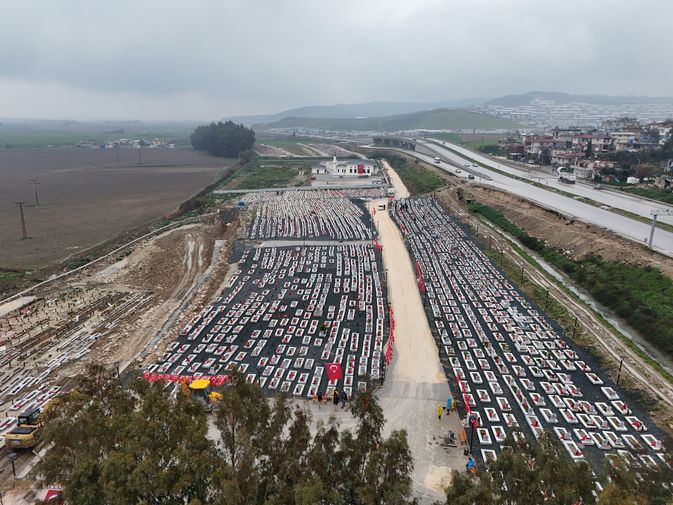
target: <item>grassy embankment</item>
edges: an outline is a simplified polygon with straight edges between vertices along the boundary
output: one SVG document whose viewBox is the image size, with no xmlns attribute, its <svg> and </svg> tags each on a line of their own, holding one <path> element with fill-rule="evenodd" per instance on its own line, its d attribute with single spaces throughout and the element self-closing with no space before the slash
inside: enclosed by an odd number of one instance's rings
<svg viewBox="0 0 673 505">
<path fill-rule="evenodd" d="M 377 159 L 385 158 L 400 177 L 411 194 L 415 195 L 432 192 L 434 190 L 446 185 L 446 182 L 440 177 L 427 168 L 421 163 L 403 156 L 395 154 L 380 152 L 376 151 L 368 156 Z"/>
<path fill-rule="evenodd" d="M 659 188 L 652 188 L 630 187 L 619 187 L 619 190 L 632 194 L 643 197 L 663 202 L 668 204 L 673 205 L 673 193 L 664 190 Z M 612 188 L 612 185 L 608 186 Z"/>
<path fill-rule="evenodd" d="M 597 256 L 589 256 L 579 260 L 568 258 L 558 250 L 549 246 L 543 241 L 530 235 L 510 221 L 495 209 L 478 203 L 470 203 L 469 211 L 479 214 L 503 230 L 517 238 L 524 246 L 537 253 L 548 262 L 563 272 L 579 286 L 588 292 L 601 304 L 614 312 L 651 344 L 669 356 L 673 356 L 673 341 L 670 337 L 670 329 L 673 325 L 673 306 L 670 302 L 673 296 L 673 281 L 664 275 L 657 269 L 607 261 Z"/>
</svg>

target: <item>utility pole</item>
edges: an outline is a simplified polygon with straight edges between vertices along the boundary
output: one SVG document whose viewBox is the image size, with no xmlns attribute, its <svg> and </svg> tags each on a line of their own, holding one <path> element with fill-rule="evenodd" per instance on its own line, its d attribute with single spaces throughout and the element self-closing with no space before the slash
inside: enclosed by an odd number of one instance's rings
<svg viewBox="0 0 673 505">
<path fill-rule="evenodd" d="M 620 360 L 619 368 L 616 383 L 618 387 L 619 385 L 622 368 L 623 363 L 624 359 L 625 358 L 621 357 Z"/>
<path fill-rule="evenodd" d="M 22 240 L 24 240 L 28 238 L 25 222 L 24 214 L 23 209 L 23 205 L 26 203 L 21 201 L 22 202 L 15 202 L 15 204 L 19 207 L 20 213 L 21 224 L 22 232 Z"/>
<path fill-rule="evenodd" d="M 37 180 L 39 179 L 31 179 L 29 183 L 33 185 L 34 191 L 35 202 L 35 206 L 39 206 L 39 200 L 37 188 L 37 185 L 42 184 Z"/>
<path fill-rule="evenodd" d="M 656 228 L 657 220 L 657 215 L 673 215 L 673 210 L 669 209 L 655 209 L 651 211 L 652 221 L 649 237 L 649 239 L 646 239 L 647 246 L 651 249 L 652 248 L 654 233 Z"/>
</svg>

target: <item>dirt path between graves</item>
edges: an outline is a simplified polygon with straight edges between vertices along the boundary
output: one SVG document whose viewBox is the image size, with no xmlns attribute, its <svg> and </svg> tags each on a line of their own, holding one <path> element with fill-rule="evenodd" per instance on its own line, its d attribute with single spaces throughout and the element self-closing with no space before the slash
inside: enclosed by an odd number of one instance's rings
<svg viewBox="0 0 673 505">
<path fill-rule="evenodd" d="M 451 470 L 464 468 L 465 461 L 461 447 L 445 448 L 439 445 L 439 439 L 452 430 L 457 434 L 462 427 L 457 413 L 443 414 L 440 421 L 437 415 L 438 404 L 445 404 L 450 393 L 448 383 L 439 360 L 439 353 L 425 313 L 412 264 L 401 233 L 390 217 L 386 206 L 386 211 L 376 211 L 373 217 L 377 224 L 382 251 L 384 266 L 387 270 L 388 295 L 395 319 L 395 336 L 393 361 L 388 368 L 385 381 L 379 395 L 387 421 L 386 430 L 407 429 L 409 443 L 414 460 L 413 480 L 414 484 L 414 495 L 422 503 L 432 503 L 443 498 L 445 487 L 449 484 Z M 409 192 L 393 169 L 387 165 L 388 175 L 396 191 L 396 198 L 408 197 Z M 379 203 L 388 203 L 386 199 L 372 203 L 372 207 L 377 209 Z"/>
</svg>

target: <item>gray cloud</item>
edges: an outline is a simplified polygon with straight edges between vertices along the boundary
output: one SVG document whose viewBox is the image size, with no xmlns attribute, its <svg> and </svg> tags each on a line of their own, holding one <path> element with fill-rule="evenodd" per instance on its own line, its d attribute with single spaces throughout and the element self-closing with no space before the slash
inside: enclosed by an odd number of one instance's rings
<svg viewBox="0 0 673 505">
<path fill-rule="evenodd" d="M 667 59 L 673 3 L 647 0 L 634 4 L 629 0 L 551 2 L 535 0 L 239 0 L 149 1 L 117 0 L 108 4 L 77 0 L 42 1 L 5 3 L 0 23 L 0 116 L 98 118 L 213 118 L 236 114 L 272 112 L 299 105 L 380 100 L 428 101 L 475 96 L 495 96 L 537 89 L 585 93 L 670 95 L 673 69 Z"/>
</svg>

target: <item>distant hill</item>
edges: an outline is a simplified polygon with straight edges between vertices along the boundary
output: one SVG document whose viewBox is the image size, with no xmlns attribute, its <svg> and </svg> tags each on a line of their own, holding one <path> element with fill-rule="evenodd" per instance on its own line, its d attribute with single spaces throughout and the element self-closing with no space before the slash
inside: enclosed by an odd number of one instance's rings
<svg viewBox="0 0 673 505">
<path fill-rule="evenodd" d="M 287 117 L 271 123 L 255 125 L 256 129 L 285 128 L 310 128 L 336 130 L 376 131 L 391 131 L 421 129 L 441 130 L 446 129 L 513 129 L 521 126 L 514 122 L 509 120 L 462 110 L 440 108 L 440 109 L 417 111 L 412 113 L 380 117 L 354 118 Z"/>
<path fill-rule="evenodd" d="M 486 103 L 487 98 L 469 98 L 465 99 L 447 101 L 414 103 L 415 102 L 397 102 L 381 101 L 356 104 L 341 104 L 318 106 L 309 106 L 287 110 L 279 113 L 267 115 L 239 116 L 228 118 L 235 122 L 248 125 L 252 124 L 276 122 L 286 118 L 333 118 L 340 119 L 367 118 L 393 116 L 432 109 L 456 107 L 464 107 Z"/>
<path fill-rule="evenodd" d="M 622 96 L 592 95 L 577 95 L 560 92 L 536 91 L 532 91 L 522 94 L 505 96 L 492 100 L 486 102 L 486 105 L 493 105 L 509 107 L 516 107 L 530 104 L 534 100 L 552 100 L 558 104 L 577 103 L 583 103 L 600 105 L 623 104 L 673 104 L 673 97 Z"/>
</svg>

